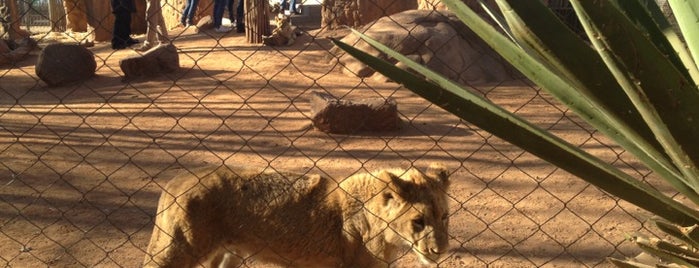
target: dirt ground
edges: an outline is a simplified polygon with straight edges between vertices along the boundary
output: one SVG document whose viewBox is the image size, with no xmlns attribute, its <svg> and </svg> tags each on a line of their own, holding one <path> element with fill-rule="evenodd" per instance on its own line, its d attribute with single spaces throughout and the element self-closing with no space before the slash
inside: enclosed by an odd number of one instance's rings
<svg viewBox="0 0 699 268">
<path fill-rule="evenodd" d="M 112 51 L 104 42 L 92 48 L 98 63 L 97 76 L 77 85 L 49 88 L 34 75 L 35 54 L 15 66 L 0 66 L 0 265 L 7 267 L 139 267 L 152 229 L 157 200 L 163 184 L 178 172 L 208 164 L 255 165 L 284 170 L 319 172 L 339 181 L 350 174 L 387 167 L 424 167 L 430 162 L 444 162 L 452 172 L 450 232 L 452 249 L 438 267 L 557 267 L 606 266 L 605 257 L 631 255 L 638 251 L 623 238 L 640 230 L 648 215 L 627 204 L 615 200 L 569 174 L 433 106 L 395 83 L 355 77 L 341 73 L 342 66 L 330 60 L 328 34 L 314 30 L 301 37 L 293 46 L 273 48 L 247 44 L 242 34 L 172 32 L 180 53 L 181 71 L 153 78 L 123 82 L 118 60 L 137 53 L 131 50 Z M 558 104 L 526 84 L 511 81 L 502 85 L 478 87 L 489 99 L 638 176 L 648 175 L 634 160 L 599 134 L 593 132 Z M 403 124 L 397 132 L 333 135 L 307 128 L 310 114 L 309 93 L 321 90 L 342 98 L 395 97 Z M 408 255 L 395 266 L 412 268 L 415 259 Z"/>
</svg>

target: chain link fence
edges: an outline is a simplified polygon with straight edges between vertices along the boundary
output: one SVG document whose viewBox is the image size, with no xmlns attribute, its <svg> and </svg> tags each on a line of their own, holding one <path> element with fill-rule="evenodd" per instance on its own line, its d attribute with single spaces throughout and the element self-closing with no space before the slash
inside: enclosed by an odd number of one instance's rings
<svg viewBox="0 0 699 268">
<path fill-rule="evenodd" d="M 319 174 L 338 182 L 350 175 L 387 168 L 424 168 L 434 161 L 448 166 L 453 186 L 449 189 L 450 249 L 438 267 L 605 267 L 607 257 L 633 256 L 639 251 L 624 238 L 637 231 L 648 232 L 643 222 L 651 215 L 606 194 L 563 171 L 447 113 L 400 86 L 378 76 L 358 77 L 333 49 L 329 37 L 344 37 L 348 31 L 321 25 L 320 14 L 302 14 L 291 17 L 302 33 L 291 46 L 267 46 L 247 43 L 243 33 L 175 28 L 169 32 L 180 57 L 180 70 L 152 77 L 125 80 L 119 66 L 120 59 L 139 54 L 131 49 L 112 50 L 108 41 L 90 47 L 97 62 L 96 76 L 79 83 L 50 88 L 34 73 L 38 49 L 20 61 L 0 66 L 0 265 L 7 267 L 141 267 L 154 224 L 158 199 L 168 181 L 174 176 L 208 165 L 252 166 L 308 174 Z M 573 115 L 566 108 L 523 78 L 469 83 L 490 100 L 668 192 L 636 159 Z M 314 91 L 327 93 L 345 100 L 392 98 L 397 102 L 401 128 L 395 131 L 330 134 L 312 128 L 310 99 Z M 77 43 L 71 36 L 34 32 L 40 48 L 55 42 Z M 409 255 L 393 264 L 399 267 L 414 267 L 415 258 Z M 477 50 L 478 57 L 495 57 Z M 250 261 L 250 267 L 267 267 Z M 476 63 L 466 63 L 467 68 L 477 68 Z"/>
</svg>

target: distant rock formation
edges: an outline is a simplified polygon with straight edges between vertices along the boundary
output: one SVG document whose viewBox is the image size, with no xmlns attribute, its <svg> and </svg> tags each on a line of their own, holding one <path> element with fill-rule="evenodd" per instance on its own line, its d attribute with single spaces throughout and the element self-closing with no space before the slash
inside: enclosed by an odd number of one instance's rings
<svg viewBox="0 0 699 268">
<path fill-rule="evenodd" d="M 514 79 L 518 73 L 474 33 L 449 11 L 410 10 L 382 18 L 358 30 L 372 38 L 441 74 L 455 81 L 466 84 L 480 84 L 498 82 Z M 344 54 L 336 48 L 333 53 L 340 56 L 339 60 L 346 68 L 342 70 L 351 75 L 366 77 L 374 75 L 375 71 L 350 55 Z M 354 35 L 347 35 L 342 41 L 371 54 L 386 59 L 386 55 L 378 51 Z M 398 67 L 407 68 L 398 62 Z"/>
</svg>

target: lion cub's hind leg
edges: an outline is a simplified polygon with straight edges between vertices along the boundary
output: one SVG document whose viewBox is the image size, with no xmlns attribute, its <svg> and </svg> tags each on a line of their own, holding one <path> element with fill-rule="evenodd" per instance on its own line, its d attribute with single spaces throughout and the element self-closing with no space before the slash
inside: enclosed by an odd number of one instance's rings
<svg viewBox="0 0 699 268">
<path fill-rule="evenodd" d="M 243 265 L 245 261 L 241 256 L 234 251 L 224 248 L 226 247 L 221 247 L 216 251 L 209 257 L 210 261 L 208 267 L 215 268 L 226 268 L 245 267 Z"/>
<path fill-rule="evenodd" d="M 181 228 L 175 228 L 176 224 L 161 223 L 164 228 L 160 229 L 156 224 L 157 229 L 152 236 L 144 264 L 144 267 L 170 268 L 185 267 L 194 267 L 202 261 L 201 255 L 196 253 L 204 252 L 200 250 L 193 250 L 192 244 L 189 244 Z"/>
<path fill-rule="evenodd" d="M 284 267 L 299 267 L 298 265 L 294 265 L 293 261 L 286 259 L 274 251 L 267 248 L 253 246 L 248 244 L 247 247 L 238 248 L 232 245 L 222 247 L 217 250 L 202 263 L 206 265 L 205 268 L 229 268 L 248 267 L 257 263 L 271 264 Z M 329 266 L 319 266 L 322 267 L 331 267 Z M 309 267 L 307 266 L 299 266 L 302 267 Z"/>
</svg>

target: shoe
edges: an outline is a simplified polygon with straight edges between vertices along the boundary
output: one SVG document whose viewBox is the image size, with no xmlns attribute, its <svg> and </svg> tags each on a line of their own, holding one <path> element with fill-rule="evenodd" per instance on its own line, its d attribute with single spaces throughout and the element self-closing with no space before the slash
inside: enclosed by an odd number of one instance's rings
<svg viewBox="0 0 699 268">
<path fill-rule="evenodd" d="M 141 42 L 140 41 L 136 39 L 130 38 L 130 39 L 126 41 L 126 44 L 130 46 L 131 45 L 137 44 Z"/>
<path fill-rule="evenodd" d="M 135 49 L 136 51 L 140 52 L 144 52 L 149 50 L 153 47 L 152 45 L 148 43 L 144 43 L 143 45 Z"/>
<path fill-rule="evenodd" d="M 230 32 L 232 29 L 228 27 L 224 26 L 220 26 L 217 28 L 215 28 L 215 31 L 221 33 L 223 33 Z"/>
</svg>

